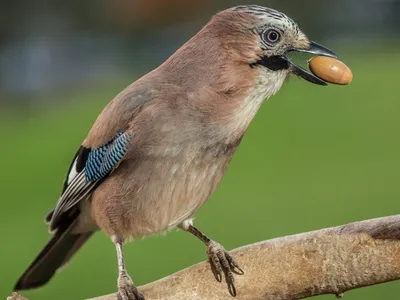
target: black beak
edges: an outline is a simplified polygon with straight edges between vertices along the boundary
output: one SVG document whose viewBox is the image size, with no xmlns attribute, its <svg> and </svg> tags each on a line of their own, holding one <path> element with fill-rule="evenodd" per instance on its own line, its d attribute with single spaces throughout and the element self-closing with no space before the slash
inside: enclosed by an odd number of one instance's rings
<svg viewBox="0 0 400 300">
<path fill-rule="evenodd" d="M 294 51 L 299 52 L 301 52 L 313 54 L 320 56 L 326 56 L 330 57 L 337 58 L 336 54 L 334 52 L 327 48 L 315 42 L 311 42 L 309 48 L 303 49 L 296 48 L 288 50 L 288 52 Z"/>
<path fill-rule="evenodd" d="M 279 56 L 263 57 L 258 61 L 251 66 L 260 64 L 274 71 L 279 70 L 285 69 L 294 74 L 301 77 L 306 80 L 312 83 L 320 85 L 328 85 L 325 81 L 312 74 L 300 66 L 297 65 L 290 61 L 289 58 L 284 55 Z M 325 47 L 314 42 L 311 42 L 309 48 L 292 48 L 285 52 L 301 52 L 313 54 L 320 56 L 326 56 L 330 57 L 337 58 L 334 52 Z"/>
<path fill-rule="evenodd" d="M 287 60 L 288 64 L 288 70 L 292 73 L 303 78 L 304 79 L 315 84 L 323 85 L 327 85 L 327 83 L 316 76 L 312 74 L 303 68 L 291 62 L 286 56 L 282 56 L 282 59 Z M 315 42 L 311 42 L 310 47 L 305 49 L 300 49 L 296 48 L 288 50 L 287 52 L 301 52 L 313 54 L 320 56 L 326 56 L 330 57 L 337 58 L 335 53 L 329 49 Z"/>
</svg>

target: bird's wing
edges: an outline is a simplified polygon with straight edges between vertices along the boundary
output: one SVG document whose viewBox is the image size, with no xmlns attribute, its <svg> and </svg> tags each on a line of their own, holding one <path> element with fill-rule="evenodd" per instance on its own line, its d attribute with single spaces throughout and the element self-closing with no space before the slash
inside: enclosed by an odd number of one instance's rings
<svg viewBox="0 0 400 300">
<path fill-rule="evenodd" d="M 86 198 L 120 163 L 125 155 L 130 138 L 129 134 L 125 132 L 120 132 L 109 142 L 99 147 L 92 149 L 81 146 L 76 155 L 70 167 L 64 183 L 63 191 L 54 209 L 47 215 L 46 220 L 49 223 L 51 231 L 57 228 L 64 216 L 82 200 Z"/>
</svg>

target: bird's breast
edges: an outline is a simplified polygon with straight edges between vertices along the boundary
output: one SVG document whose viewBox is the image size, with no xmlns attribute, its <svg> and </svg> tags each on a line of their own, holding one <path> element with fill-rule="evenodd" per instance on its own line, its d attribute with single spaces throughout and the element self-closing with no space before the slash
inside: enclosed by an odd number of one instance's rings
<svg viewBox="0 0 400 300">
<path fill-rule="evenodd" d="M 143 158 L 138 161 L 125 161 L 94 193 L 92 199 L 93 213 L 99 226 L 110 235 L 116 235 L 125 239 L 141 237 L 165 231 L 178 225 L 185 220 L 189 219 L 206 201 L 220 183 L 237 145 L 221 145 L 194 151 L 188 149 L 173 157 L 153 157 Z"/>
</svg>

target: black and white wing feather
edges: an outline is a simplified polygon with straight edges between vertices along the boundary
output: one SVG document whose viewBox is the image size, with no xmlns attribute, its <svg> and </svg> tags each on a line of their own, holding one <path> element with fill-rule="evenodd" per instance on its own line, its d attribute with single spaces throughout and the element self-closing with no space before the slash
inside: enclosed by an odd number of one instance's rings
<svg viewBox="0 0 400 300">
<path fill-rule="evenodd" d="M 95 149 L 89 149 L 81 146 L 76 155 L 71 165 L 66 179 L 64 183 L 63 192 L 54 209 L 48 213 L 45 220 L 49 223 L 51 232 L 56 229 L 65 215 L 75 207 L 79 202 L 87 197 L 105 178 L 109 176 L 122 160 L 126 153 L 129 140 L 129 135 L 121 131 L 108 143 Z"/>
</svg>

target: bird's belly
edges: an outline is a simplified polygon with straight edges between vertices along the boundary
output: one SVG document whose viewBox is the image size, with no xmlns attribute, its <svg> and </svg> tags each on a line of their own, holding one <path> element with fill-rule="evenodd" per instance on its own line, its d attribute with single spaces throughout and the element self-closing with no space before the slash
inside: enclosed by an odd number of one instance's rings
<svg viewBox="0 0 400 300">
<path fill-rule="evenodd" d="M 190 219 L 193 215 L 206 201 L 214 191 L 221 180 L 230 158 L 223 156 L 209 161 L 203 159 L 195 160 L 185 163 L 172 161 L 143 161 L 133 168 L 128 164 L 120 166 L 110 178 L 100 185 L 93 195 L 92 204 L 94 216 L 99 227 L 110 235 L 114 235 L 125 240 L 132 238 L 142 237 L 168 230 L 178 225 L 186 219 Z"/>
</svg>

